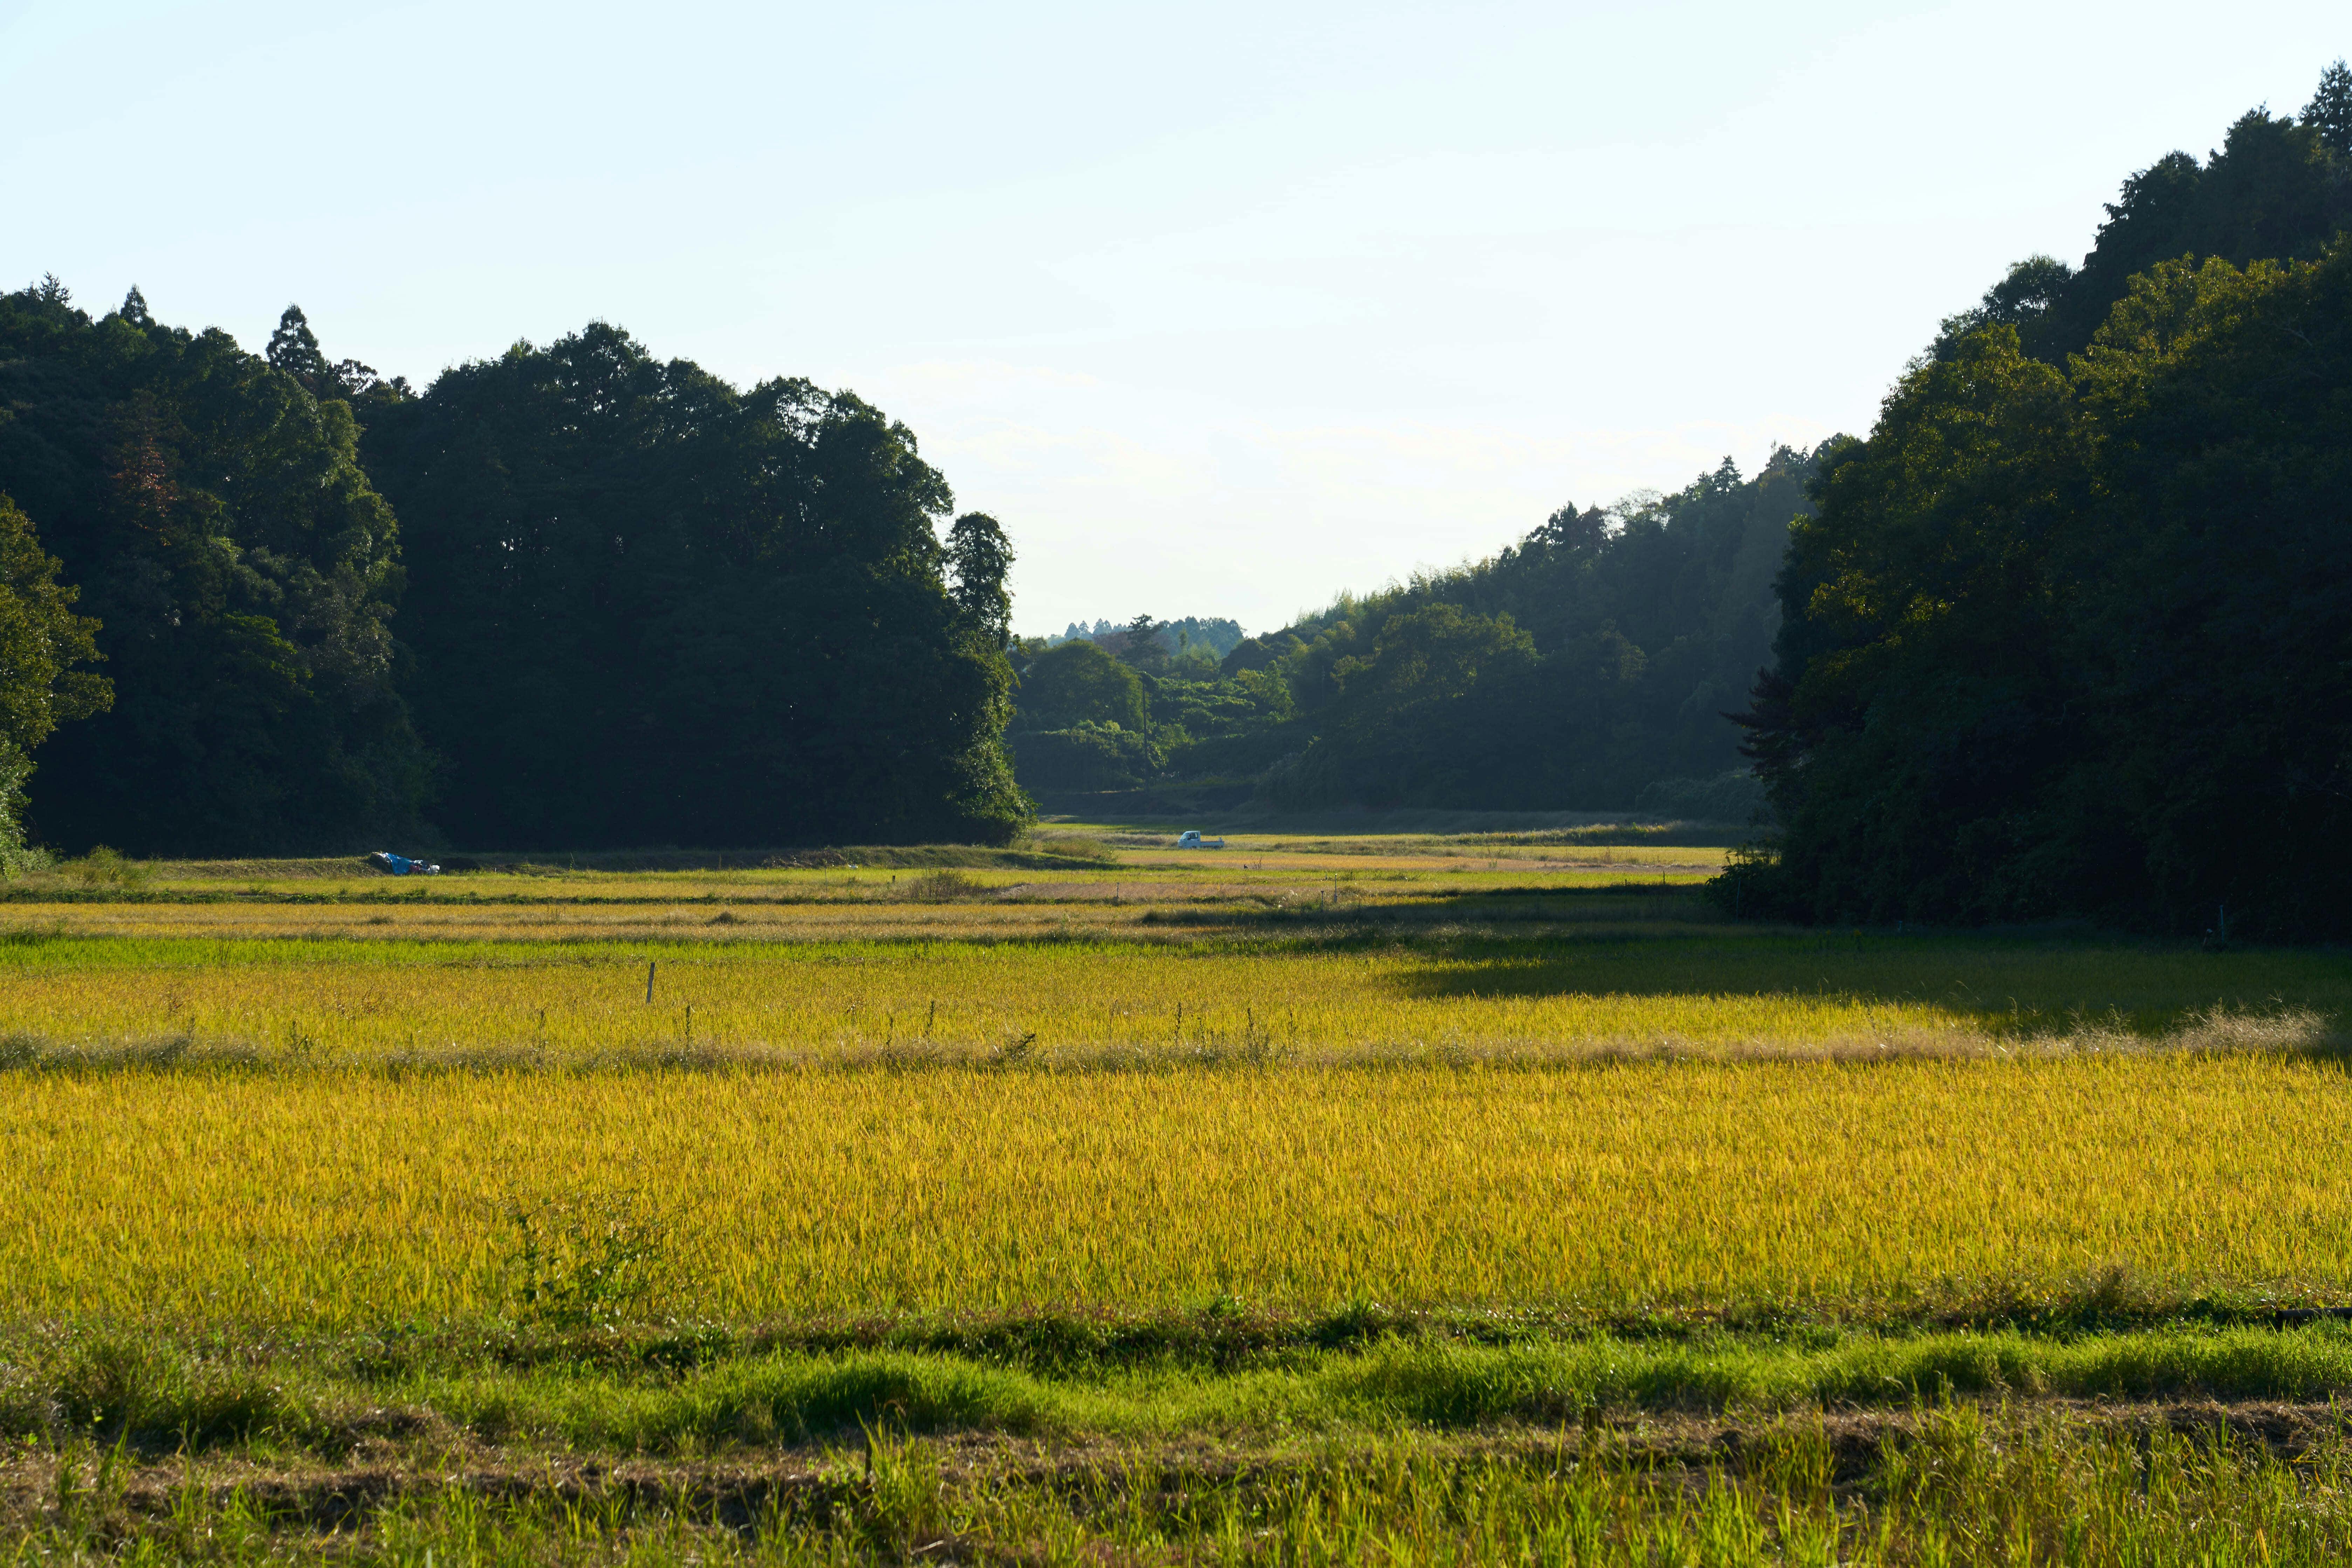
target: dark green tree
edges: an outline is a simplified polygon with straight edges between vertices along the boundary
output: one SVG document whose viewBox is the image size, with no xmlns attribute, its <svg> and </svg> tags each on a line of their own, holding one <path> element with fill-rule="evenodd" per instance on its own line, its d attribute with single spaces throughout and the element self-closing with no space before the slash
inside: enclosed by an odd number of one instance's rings
<svg viewBox="0 0 2352 1568">
<path fill-rule="evenodd" d="M 2304 110 L 2303 120 L 2316 133 L 2324 146 L 2340 157 L 2352 157 L 2352 70 L 2341 57 L 2324 72 L 2313 99 Z"/>
<path fill-rule="evenodd" d="M 270 365 L 314 392 L 325 382 L 330 368 L 302 310 L 297 305 L 288 305 L 267 346 L 266 356 Z"/>
<path fill-rule="evenodd" d="M 41 835 L 73 849 L 101 840 L 137 852 L 283 853 L 362 848 L 380 836 L 414 831 L 429 773 L 394 683 L 400 655 L 388 629 L 401 580 L 396 526 L 357 464 L 358 426 L 345 402 L 321 400 L 217 330 L 197 335 L 155 324 L 135 292 L 121 311 L 93 321 L 53 279 L 0 300 L 0 483 L 33 517 L 93 616 L 116 695 L 110 710 L 63 729 L 45 747 L 29 811 Z"/>
<path fill-rule="evenodd" d="M 1150 718 L 1142 684 L 1135 670 L 1090 641 L 1067 641 L 1039 655 L 1023 669 L 1016 700 L 1021 727 L 1027 730 L 1057 730 L 1083 724 L 1108 724 L 1139 732 L 1148 728 Z"/>
<path fill-rule="evenodd" d="M 58 580 L 59 562 L 42 549 L 28 518 L 5 495 L 0 495 L 0 873 L 9 870 L 23 850 L 24 788 L 32 771 L 31 753 L 60 724 L 101 712 L 111 703 L 111 688 L 102 676 L 85 667 L 101 661 L 94 639 L 98 622 L 72 612 L 79 590 Z"/>
<path fill-rule="evenodd" d="M 2339 890 L 2352 868 L 2352 573 L 2343 549 L 2352 513 L 2352 241 L 2314 264 L 2163 263 L 2137 279 L 2067 374 L 2023 353 L 2013 327 L 1980 327 L 1904 380 L 1869 439 L 1832 455 L 1815 517 L 1799 528 L 1780 589 L 1786 620 L 1748 723 L 1786 832 L 1775 855 L 1735 873 L 1744 904 L 1818 919 L 1982 921 L 2075 913 L 2189 932 L 2213 927 L 2226 904 L 2233 930 L 2296 937 L 2352 930 Z"/>
<path fill-rule="evenodd" d="M 946 564 L 957 606 L 969 623 L 1001 649 L 1009 646 L 1012 601 L 1005 581 L 1014 556 L 1009 540 L 995 518 L 982 513 L 968 513 L 957 518 L 950 529 L 946 551 Z"/>
<path fill-rule="evenodd" d="M 2294 936 L 2352 932 L 2341 889 L 2352 869 L 2352 571 L 2344 549 L 2352 523 L 2352 240 L 2340 241 L 2319 264 L 2167 264 L 2136 283 L 2074 369 L 2084 438 L 2097 482 L 2092 503 L 2063 537 L 2063 578 L 2080 602 L 2064 653 L 2084 688 L 2084 741 L 2051 808 L 2090 882 L 2077 905 L 2177 931 L 2204 930 L 2227 904 L 2232 930 Z"/>
<path fill-rule="evenodd" d="M 725 845 L 919 839 L 1005 840 L 1029 818 L 1000 744 L 1013 680 L 1003 644 L 1003 570 L 1011 554 L 994 523 L 974 516 L 943 546 L 935 528 L 952 501 L 945 480 L 919 458 L 912 434 L 853 396 L 781 379 L 741 392 L 687 361 L 658 362 L 623 330 L 599 323 L 553 344 L 448 371 L 423 396 L 370 404 L 368 462 L 402 513 L 415 583 L 401 625 L 415 650 L 419 719 L 447 765 L 440 821 L 466 843 L 513 847 L 659 843 Z"/>
<path fill-rule="evenodd" d="M 358 400 L 377 384 L 379 377 L 373 368 L 350 358 L 331 365 L 323 354 L 302 310 L 291 304 L 283 312 L 266 351 L 270 364 L 320 399 Z M 143 302 L 133 289 L 132 298 L 143 310 Z"/>
<path fill-rule="evenodd" d="M 2079 269 L 2042 256 L 2020 263 L 1972 308 L 1946 321 L 1936 352 L 1945 352 L 1969 329 L 1992 324 L 2014 327 L 2026 351 L 2056 365 L 2084 349 L 2135 278 L 2165 260 L 2218 257 L 2241 267 L 2254 259 L 2315 259 L 2352 219 L 2352 74 L 2339 62 L 2328 68 L 2301 120 L 2251 110 L 2229 129 L 2222 145 L 2202 163 L 2186 152 L 2173 152 L 2126 179 Z"/>
<path fill-rule="evenodd" d="M 2067 263 L 2039 254 L 2013 265 L 2005 277 L 1988 290 L 1977 307 L 1944 321 L 1937 351 L 1948 354 L 1970 331 L 1988 325 L 2014 328 L 2026 349 L 2044 358 L 2055 358 L 2063 350 L 2053 340 L 2056 324 L 2051 312 L 2066 300 L 2069 288 L 2076 282 L 2076 273 Z"/>
<path fill-rule="evenodd" d="M 1842 444 L 1822 464 L 1816 516 L 1798 529 L 1779 588 L 1783 623 L 1750 712 L 1751 749 L 1787 828 L 1776 852 L 1734 875 L 1745 904 L 1816 918 L 1999 919 L 2072 912 L 2188 931 L 2212 927 L 2228 904 L 2235 930 L 2305 936 L 2352 927 L 2329 889 L 2352 864 L 2352 692 L 2341 650 L 2352 644 L 2352 578 L 2342 566 L 2352 360 L 2352 171 L 2339 134 L 2352 78 L 2338 63 L 2299 122 L 2250 111 L 2206 164 L 2177 152 L 2129 178 L 2079 272 L 2037 256 L 1946 327 L 1932 359 L 1898 385 L 1868 442 Z"/>
<path fill-rule="evenodd" d="M 0 744 L 29 754 L 60 724 L 104 711 L 113 700 L 110 684 L 88 666 L 102 661 L 93 637 L 100 623 L 72 612 L 80 591 L 58 580 L 60 563 L 44 551 L 28 517 L 7 496 L 0 493 Z"/>
<path fill-rule="evenodd" d="M 2073 738 L 2059 644 L 2066 612 L 2049 570 L 2052 531 L 2084 500 L 2086 485 L 2065 377 L 2022 351 L 2013 326 L 1976 329 L 1948 356 L 1913 371 L 1889 400 L 1871 440 L 1835 448 L 1823 466 L 1818 512 L 1797 526 L 1779 585 L 1783 612 L 1773 679 L 1759 691 L 1754 744 L 1787 828 L 1781 864 L 1790 884 L 1809 888 L 1807 913 L 1823 918 L 2007 918 L 2046 908 L 2057 873 L 2021 851 L 2013 808 L 2055 777 Z"/>
</svg>

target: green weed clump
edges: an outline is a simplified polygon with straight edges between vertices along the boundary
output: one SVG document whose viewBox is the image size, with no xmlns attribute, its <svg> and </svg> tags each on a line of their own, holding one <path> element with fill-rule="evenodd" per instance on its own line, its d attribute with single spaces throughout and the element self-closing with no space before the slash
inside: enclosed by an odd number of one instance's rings
<svg viewBox="0 0 2352 1568">
<path fill-rule="evenodd" d="M 998 890 L 956 869 L 941 867 L 894 879 L 887 888 L 887 896 L 905 902 L 919 904 L 947 904 L 985 897 Z"/>
<path fill-rule="evenodd" d="M 55 875 L 86 888 L 136 889 L 143 887 L 152 879 L 151 867 L 129 859 L 109 846 L 98 845 L 79 858 L 58 862 L 54 868 Z"/>
</svg>

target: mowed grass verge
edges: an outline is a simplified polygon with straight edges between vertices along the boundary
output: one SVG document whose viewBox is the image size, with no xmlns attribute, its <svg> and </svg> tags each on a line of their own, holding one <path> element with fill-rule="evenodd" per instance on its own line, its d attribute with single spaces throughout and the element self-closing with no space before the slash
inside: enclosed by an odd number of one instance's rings
<svg viewBox="0 0 2352 1568">
<path fill-rule="evenodd" d="M 1316 1423 L 1287 1431 L 1123 1429 L 1103 1419 L 1135 1394 L 1050 1390 L 1019 1374 L 866 1355 L 815 1368 L 791 1360 L 691 1370 L 662 1387 L 495 1373 L 463 1389 L 398 1375 L 324 1396 L 254 1378 L 241 1403 L 188 1406 L 166 1449 L 128 1423 L 110 1448 L 85 1439 L 12 1448 L 0 1460 L 0 1534 L 13 1562 L 632 1563 L 1087 1563 L 1742 1564 L 2321 1564 L 2345 1560 L 2352 1451 L 2336 1412 L 2314 1406 L 2260 1408 L 2242 1420 L 2213 1406 L 2073 1408 L 1970 1402 L 1776 1416 L 1507 1424 L 1467 1429 L 1411 1420 L 1413 1398 L 1360 1400 L 1381 1417 L 1335 1430 L 1320 1419 L 1360 1397 L 1360 1378 L 1332 1377 Z M 1384 1349 L 1352 1359 L 1417 1392 L 1495 1382 Z M 1252 1381 L 1282 1404 L 1280 1376 L 1225 1378 L 1217 1405 Z M 817 1441 L 804 1416 L 871 1412 Z M 1182 1403 L 1181 1378 L 1141 1395 L 1158 1411 Z M 1574 1375 L 1518 1356 L 1520 1376 Z M 1067 1415 L 1085 1422 L 1079 1442 L 1058 1442 Z"/>
<path fill-rule="evenodd" d="M 482 1445 L 552 1445 L 583 1453 L 701 1454 L 832 1441 L 867 1429 L 1035 1438 L 1265 1438 L 1271 1434 L 1576 1427 L 1662 1414 L 1756 1419 L 1807 1411 L 1916 1409 L 1966 1396 L 2149 1402 L 2217 1396 L 2311 1406 L 2352 1390 L 2352 1329 L 2211 1325 L 2063 1334 L 1999 1331 L 1815 1333 L 1796 1338 L 1717 1332 L 1674 1339 L 1596 1334 L 1481 1343 L 1437 1328 L 1402 1334 L 1340 1319 L 1299 1324 L 1312 1339 L 1237 1354 L 1234 1333 L 1213 1364 L 1175 1351 L 1097 1362 L 1082 1353 L 1088 1323 L 1018 1319 L 982 1325 L 970 1337 L 1013 1342 L 1010 1355 L 879 1343 L 821 1349 L 771 1334 L 715 1332 L 535 1333 L 509 1329 L 244 1343 L 231 1351 L 213 1338 L 90 1327 L 4 1342 L 12 1375 L 0 1385 L 0 1438 L 24 1440 L 96 1430 L 146 1454 L 259 1446 L 336 1457 L 375 1437 L 436 1431 Z"/>
</svg>

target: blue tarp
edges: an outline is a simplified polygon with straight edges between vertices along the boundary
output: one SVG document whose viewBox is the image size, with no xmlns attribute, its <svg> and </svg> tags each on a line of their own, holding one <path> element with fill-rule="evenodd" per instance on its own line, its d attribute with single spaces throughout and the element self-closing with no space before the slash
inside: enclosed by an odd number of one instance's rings
<svg viewBox="0 0 2352 1568">
<path fill-rule="evenodd" d="M 423 874 L 436 874 L 440 869 L 437 865 L 380 850 L 369 857 L 371 862 L 394 875 Z"/>
</svg>

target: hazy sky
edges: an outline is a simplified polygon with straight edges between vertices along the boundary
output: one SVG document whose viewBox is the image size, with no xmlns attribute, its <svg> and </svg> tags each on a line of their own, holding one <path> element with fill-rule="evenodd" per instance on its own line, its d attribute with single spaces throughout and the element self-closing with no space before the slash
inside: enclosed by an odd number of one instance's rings
<svg viewBox="0 0 2352 1568">
<path fill-rule="evenodd" d="M 2039 249 L 2079 258 L 2120 178 L 2176 147 L 2204 154 L 2245 108 L 2300 109 L 2326 63 L 2352 49 L 2352 10 L 2283 0 L 2250 14 L 2190 5 L 1035 5 L 21 3 L 0 0 L 0 283 L 56 272 L 94 310 L 138 283 L 164 320 L 224 327 L 257 349 L 288 300 L 302 304 L 328 350 L 425 383 L 442 367 L 604 319 L 740 382 L 792 373 L 856 392 L 910 423 L 966 507 L 994 512 L 1016 541 L 1016 625 L 1046 632 L 1075 618 L 1231 614 L 1260 631 L 1336 591 L 1492 552 L 1559 506 L 1679 486 L 1728 452 L 1751 471 L 1771 445 L 1864 428 L 1900 364 L 2014 258 Z"/>
</svg>

